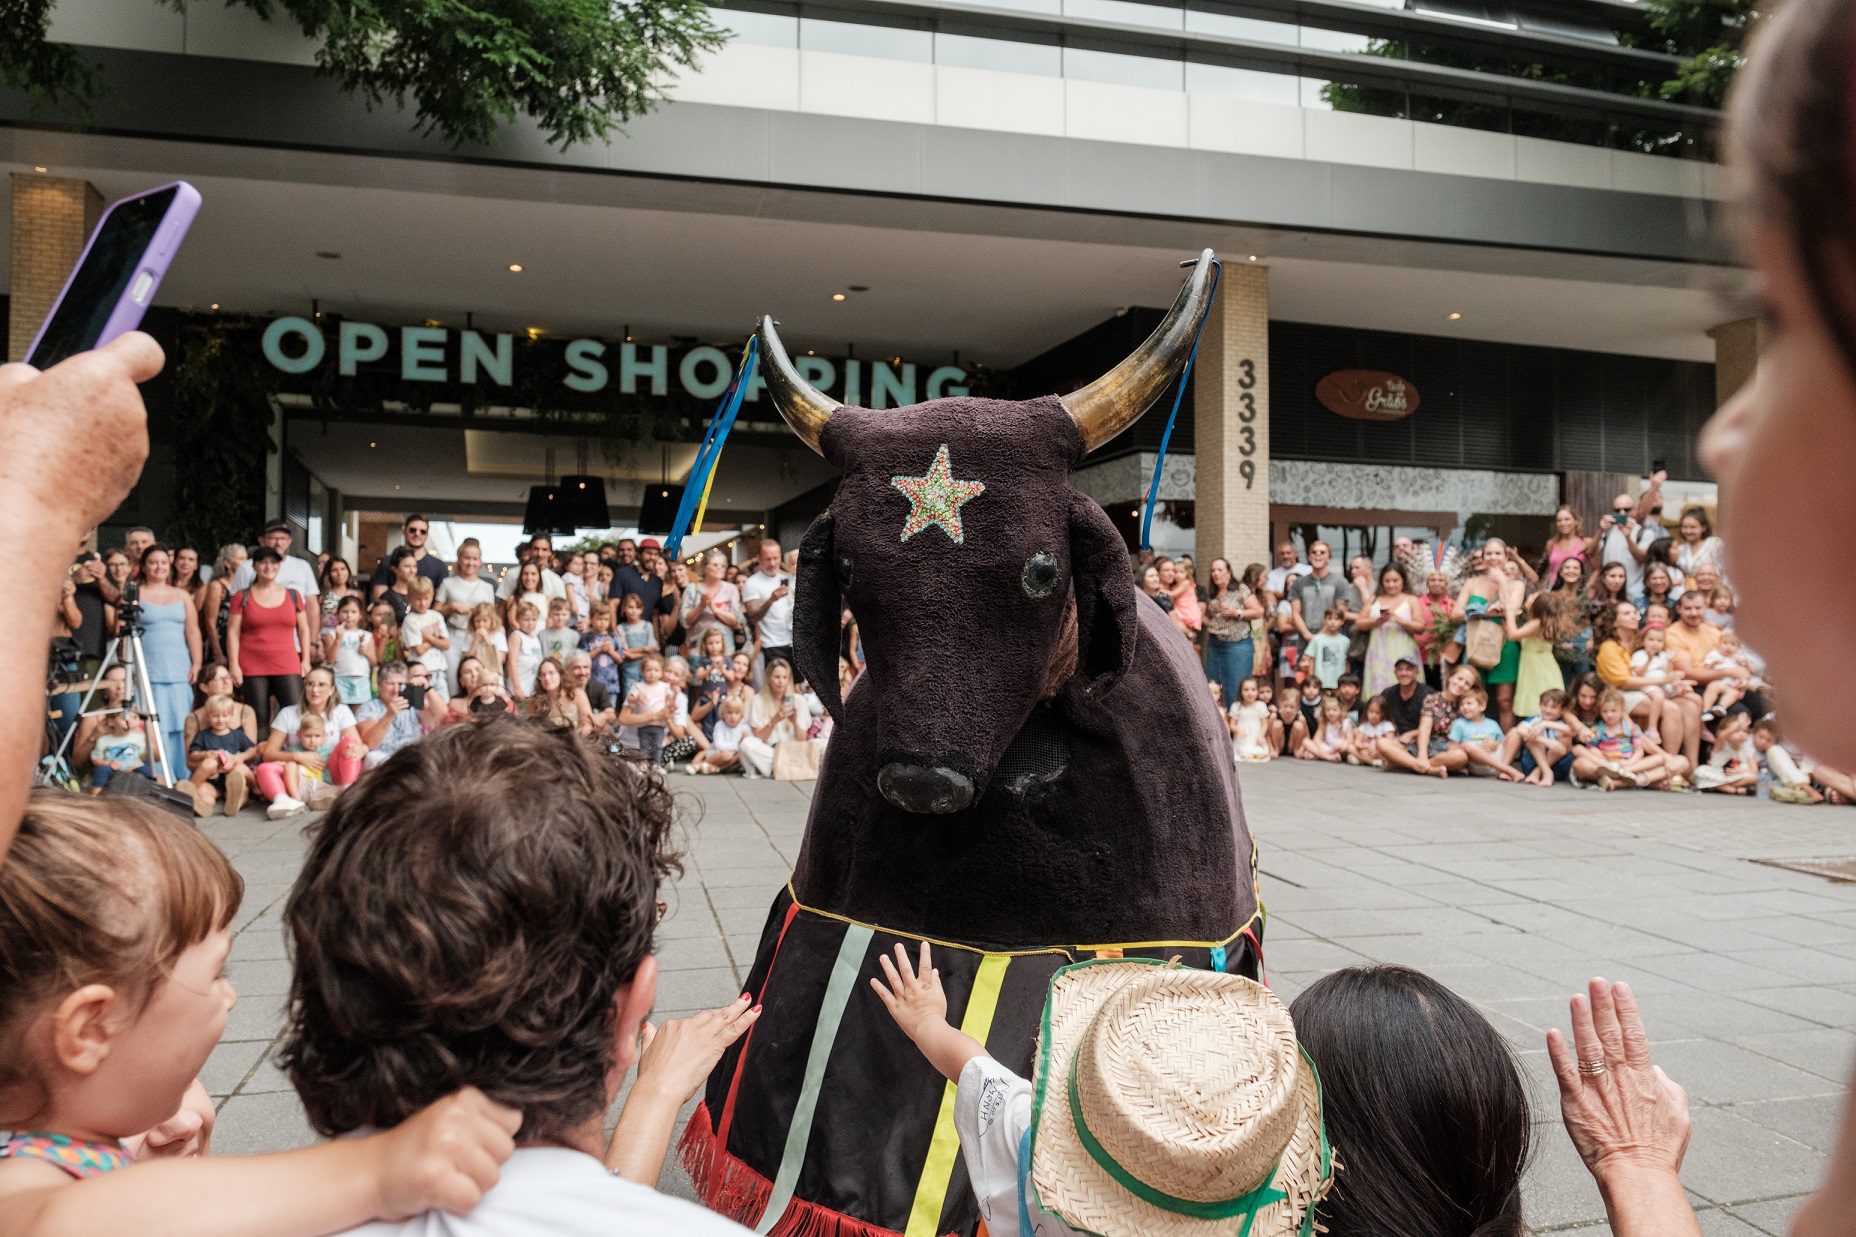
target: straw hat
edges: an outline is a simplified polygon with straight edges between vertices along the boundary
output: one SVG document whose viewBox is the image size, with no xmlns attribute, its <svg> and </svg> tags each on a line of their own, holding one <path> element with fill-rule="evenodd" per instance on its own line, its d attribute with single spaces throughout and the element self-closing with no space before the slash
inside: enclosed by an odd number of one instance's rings
<svg viewBox="0 0 1856 1237">
<path fill-rule="evenodd" d="M 1313 1207 L 1332 1184 L 1333 1165 L 1322 1122 L 1318 1077 L 1298 1045 L 1288 1009 L 1266 988 L 1243 977 L 1163 965 L 1154 959 L 1084 962 L 1058 971 L 1046 1002 L 1035 1083 L 1029 1205 L 1055 1215 L 1071 1228 L 1107 1237 L 1202 1237 L 1213 1233 L 1251 1237 L 1299 1237 L 1313 1231 Z"/>
</svg>

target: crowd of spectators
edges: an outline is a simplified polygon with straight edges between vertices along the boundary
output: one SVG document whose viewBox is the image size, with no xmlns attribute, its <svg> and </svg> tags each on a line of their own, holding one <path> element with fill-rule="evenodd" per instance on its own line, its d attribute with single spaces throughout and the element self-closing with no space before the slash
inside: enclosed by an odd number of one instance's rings
<svg viewBox="0 0 1856 1237">
<path fill-rule="evenodd" d="M 265 527 L 255 547 L 223 545 L 204 573 L 193 549 L 170 549 L 147 528 L 130 529 L 121 547 L 80 556 L 64 582 L 59 630 L 77 646 L 79 681 L 93 677 L 133 606 L 153 701 L 122 708 L 130 676 L 112 669 L 86 716 L 78 716 L 76 692 L 61 684 L 54 710 L 73 728 L 74 769 L 99 790 L 122 773 L 156 776 L 163 768 L 192 796 L 197 813 L 237 812 L 255 791 L 274 819 L 329 805 L 362 772 L 441 727 L 485 713 L 519 714 L 692 773 L 792 778 L 812 777 L 832 721 L 792 666 L 793 555 L 766 537 L 745 569 L 717 548 L 702 556 L 696 578 L 684 562 L 667 562 L 656 539 L 620 540 L 586 551 L 557 551 L 546 534 L 527 539 L 499 583 L 485 576 L 482 546 L 473 538 L 459 544 L 454 569 L 427 549 L 430 523 L 417 513 L 404 519 L 402 543 L 362 574 L 340 557 L 322 554 L 315 565 L 290 553 L 292 533 L 281 520 Z M 159 717 L 152 742 L 142 715 Z"/>
<path fill-rule="evenodd" d="M 1784 741 L 1774 688 L 1757 653 L 1743 645 L 1733 626 L 1736 601 L 1706 509 L 1695 505 L 1665 525 L 1660 473 L 1637 496 L 1620 494 L 1589 536 L 1577 512 L 1562 506 L 1539 553 L 1524 553 L 1499 538 L 1443 552 L 1401 537 L 1383 565 L 1358 556 L 1342 572 L 1326 542 L 1310 542 L 1305 562 L 1290 541 L 1276 547 L 1274 565 L 1251 564 L 1238 574 L 1224 558 L 1211 561 L 1203 587 L 1191 558 L 1136 558 L 1137 581 L 1202 654 L 1211 693 L 1226 717 L 1238 763 L 1287 758 L 1371 766 L 1445 778 L 1467 773 L 1525 785 L 1713 791 L 1797 803 L 1856 802 L 1856 780 L 1806 759 Z"/>
</svg>

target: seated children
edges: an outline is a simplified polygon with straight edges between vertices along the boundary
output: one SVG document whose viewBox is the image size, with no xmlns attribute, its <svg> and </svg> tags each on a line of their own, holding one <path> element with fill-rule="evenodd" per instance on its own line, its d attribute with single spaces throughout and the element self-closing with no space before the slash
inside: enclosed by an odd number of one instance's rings
<svg viewBox="0 0 1856 1237">
<path fill-rule="evenodd" d="M 1329 691 L 1322 694 L 1318 714 L 1318 724 L 1297 753 L 1298 758 L 1336 763 L 1342 762 L 1353 746 L 1352 728 L 1341 700 L 1336 692 Z"/>
<path fill-rule="evenodd" d="M 1673 667 L 1666 649 L 1666 625 L 1653 627 L 1646 625 L 1639 635 L 1639 646 L 1630 656 L 1631 677 L 1646 680 L 1649 685 L 1641 689 L 1625 692 L 1626 712 L 1635 713 L 1640 703 L 1646 707 L 1645 733 L 1651 740 L 1660 742 L 1660 726 L 1667 700 L 1676 693 L 1676 685 L 1682 677 Z"/>
<path fill-rule="evenodd" d="M 302 713 L 295 736 L 286 746 L 286 751 L 315 753 L 322 761 L 321 769 L 314 771 L 295 761 L 279 761 L 287 795 L 302 802 L 313 810 L 326 810 L 340 789 L 333 783 L 332 764 L 340 736 L 330 734 L 325 718 L 313 713 Z M 228 803 L 228 815 L 233 814 Z"/>
<path fill-rule="evenodd" d="M 1321 702 L 1324 691 L 1323 685 L 1314 673 L 1310 659 L 1305 658 L 1307 672 L 1299 681 L 1298 703 L 1305 734 L 1311 736 L 1318 732 L 1321 724 Z"/>
<path fill-rule="evenodd" d="M 1739 634 L 1730 627 L 1722 631 L 1719 643 L 1703 657 L 1702 665 L 1707 669 L 1727 669 L 1730 675 L 1708 681 L 1703 690 L 1704 719 L 1711 720 L 1725 713 L 1743 700 L 1749 690 L 1760 690 L 1764 685 L 1756 673 L 1751 660 L 1742 647 Z"/>
<path fill-rule="evenodd" d="M 1573 775 L 1580 780 L 1599 785 L 1607 792 L 1622 787 L 1639 787 L 1651 785 L 1669 776 L 1668 767 L 1673 761 L 1638 726 L 1626 713 L 1624 693 L 1608 687 L 1599 697 L 1599 720 L 1590 730 L 1587 737 L 1575 750 Z"/>
<path fill-rule="evenodd" d="M 1734 615 L 1736 607 L 1736 598 L 1732 589 L 1725 586 L 1718 586 L 1708 593 L 1708 607 L 1704 614 L 1704 620 L 1714 626 L 1730 630 L 1734 625 Z"/>
<path fill-rule="evenodd" d="M 1759 755 L 1752 741 L 1750 715 L 1743 709 L 1735 709 L 1716 722 L 1714 745 L 1708 763 L 1696 771 L 1695 785 L 1701 790 L 1741 796 L 1751 793 L 1759 784 Z"/>
<path fill-rule="evenodd" d="M 383 600 L 374 603 L 369 612 L 371 623 L 370 633 L 376 654 L 374 664 L 377 678 L 378 666 L 402 660 L 397 612 L 391 603 Z"/>
<path fill-rule="evenodd" d="M 1286 684 L 1275 697 L 1275 714 L 1270 721 L 1269 742 L 1272 757 L 1291 757 L 1296 755 L 1309 736 L 1309 728 L 1302 709 L 1299 695 Z"/>
<path fill-rule="evenodd" d="M 1766 793 L 1775 801 L 1798 803 L 1822 803 L 1825 796 L 1813 786 L 1811 776 L 1804 771 L 1784 745 L 1777 720 L 1767 716 L 1753 725 L 1751 738 L 1760 766 L 1760 784 L 1769 788 Z"/>
<path fill-rule="evenodd" d="M 1383 768 L 1384 762 L 1377 746 L 1379 739 L 1394 736 L 1394 727 L 1387 717 L 1384 699 L 1376 695 L 1366 700 L 1362 710 L 1362 718 L 1353 730 L 1354 741 L 1353 750 L 1347 755 L 1348 763 Z"/>
<path fill-rule="evenodd" d="M 1585 729 L 1577 720 L 1566 713 L 1567 693 L 1558 689 L 1550 689 L 1539 694 L 1538 715 L 1523 719 L 1509 732 L 1502 751 L 1503 760 L 1518 769 L 1527 783 L 1542 786 L 1551 786 L 1557 778 L 1570 778 L 1572 771 L 1571 749 L 1574 740 L 1585 737 Z"/>
<path fill-rule="evenodd" d="M 1362 694 L 1363 682 L 1359 675 L 1348 673 L 1341 677 L 1335 690 L 1340 699 L 1350 724 L 1359 722 L 1359 702 Z"/>
<path fill-rule="evenodd" d="M 504 689 L 501 676 L 487 665 L 484 665 L 477 690 L 470 702 L 469 710 L 473 715 L 484 714 L 511 713 L 515 711 L 514 703 Z"/>
<path fill-rule="evenodd" d="M 114 710 L 97 721 L 97 736 L 90 751 L 93 790 L 99 795 L 115 775 L 126 773 L 137 773 L 149 764 L 146 733 L 143 723 L 125 704 L 119 703 Z M 169 753 L 170 760 L 179 754 Z"/>
<path fill-rule="evenodd" d="M 1050 1237 L 1086 1233 L 1111 1237 L 1220 1232 L 1286 1235 L 1314 1231 L 1313 1209 L 1333 1185 L 1333 1160 L 1323 1128 L 1320 1089 L 1287 1010 L 1269 990 L 1247 978 L 1138 959 L 1084 962 L 1058 971 L 1048 991 L 1034 1084 L 993 1059 L 980 1042 L 947 1022 L 947 1001 L 927 942 L 921 943 L 917 966 L 901 944 L 878 960 L 884 975 L 869 982 L 895 1021 L 931 1065 L 955 1086 L 954 1129 L 986 1230 L 997 1237 Z M 1226 1201 L 1228 1207 L 1197 1225 L 1179 1213 L 1188 1199 Z M 1135 1063 L 1191 1061 L 1191 1069 L 1140 1068 Z M 1122 1164 L 1109 1148 L 1134 1150 L 1139 1166 Z"/>
<path fill-rule="evenodd" d="M 695 774 L 709 774 L 720 773 L 739 768 L 739 748 L 741 738 L 748 734 L 745 705 L 738 697 L 727 697 L 722 700 L 719 710 L 720 715 L 709 748 L 699 752 L 689 765 L 688 772 Z"/>
<path fill-rule="evenodd" d="M 186 757 L 195 815 L 201 817 L 211 816 L 215 803 L 223 797 L 225 816 L 235 816 L 248 800 L 253 767 L 260 752 L 249 736 L 238 724 L 241 707 L 228 695 L 220 694 L 207 699 L 202 710 L 207 725 L 196 733 Z M 299 767 L 289 763 L 286 768 L 293 771 Z"/>
<path fill-rule="evenodd" d="M 1458 703 L 1458 716 L 1450 724 L 1448 735 L 1451 748 L 1463 752 L 1467 759 L 1466 769 L 1471 775 L 1498 776 L 1502 781 L 1519 782 L 1523 776 L 1503 758 L 1504 735 L 1498 722 L 1486 715 L 1488 696 L 1486 689 L 1477 685 L 1464 693 Z"/>
<path fill-rule="evenodd" d="M 1234 759 L 1239 763 L 1266 761 L 1273 755 L 1269 738 L 1270 716 L 1268 708 L 1260 699 L 1260 681 L 1252 676 L 1242 680 L 1238 688 L 1239 698 L 1227 712 L 1227 724 L 1233 740 Z"/>
<path fill-rule="evenodd" d="M 283 912 L 296 968 L 280 1058 L 313 1127 L 342 1147 L 359 1130 L 390 1127 L 452 1087 L 476 1085 L 520 1111 L 521 1141 L 465 1227 L 401 1206 L 401 1222 L 364 1226 L 365 1237 L 423 1237 L 443 1233 L 721 1237 L 744 1230 L 691 1203 L 660 1195 L 638 1181 L 656 1181 L 681 1106 L 756 1014 L 744 999 L 656 1036 L 643 1028 L 657 992 L 653 944 L 660 886 L 678 867 L 666 844 L 674 822 L 672 798 L 656 771 L 610 755 L 577 734 L 508 718 L 490 718 L 432 733 L 356 783 L 311 832 L 309 853 Z M 604 1133 L 605 1116 L 633 1063 L 640 1068 L 610 1144 Z"/>
<path fill-rule="evenodd" d="M 0 1197 L 0 1231 L 16 1237 L 131 1231 L 310 1236 L 388 1216 L 439 1207 L 468 1212 L 511 1154 L 520 1116 L 470 1089 L 446 1099 L 451 1086 L 377 1124 L 384 1132 L 265 1157 L 162 1158 L 133 1164 L 125 1143 L 175 1116 L 223 1031 L 236 997 L 224 969 L 243 886 L 228 860 L 198 830 L 140 802 L 37 791 L 30 798 L 18 836 L 0 872 L 0 968 L 0 1131 Z"/>
</svg>

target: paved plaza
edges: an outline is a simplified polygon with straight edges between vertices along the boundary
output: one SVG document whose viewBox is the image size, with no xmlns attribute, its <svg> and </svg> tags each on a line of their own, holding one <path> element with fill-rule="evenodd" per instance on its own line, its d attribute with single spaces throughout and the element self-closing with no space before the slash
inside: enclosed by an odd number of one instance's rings
<svg viewBox="0 0 1856 1237">
<path fill-rule="evenodd" d="M 1566 1023 L 1566 999 L 1593 974 L 1630 982 L 1638 992 L 1658 1062 L 1691 1093 L 1695 1130 L 1683 1175 L 1709 1235 L 1780 1234 L 1823 1168 L 1856 1033 L 1856 889 L 1750 861 L 1856 854 L 1856 811 L 1648 792 L 1595 793 L 1515 788 L 1480 780 L 1449 782 L 1284 761 L 1242 771 L 1247 813 L 1261 848 L 1271 984 L 1287 999 L 1330 969 L 1376 959 L 1417 966 L 1478 1003 L 1516 1048 L 1531 1084 L 1538 1134 L 1526 1208 L 1536 1232 L 1603 1228 L 1600 1200 L 1561 1130 L 1543 1030 Z M 661 933 L 659 1011 L 669 1017 L 722 1003 L 739 993 L 769 902 L 785 879 L 800 842 L 812 783 L 674 778 L 688 808 L 687 866 Z M 269 1061 L 289 972 L 280 930 L 282 902 L 302 860 L 301 821 L 268 822 L 251 814 L 206 825 L 248 881 L 231 963 L 241 1000 L 205 1077 L 221 1108 L 216 1150 L 243 1153 L 301 1145 L 313 1138 L 283 1077 Z M 671 1168 L 664 1188 L 687 1194 L 687 1181 Z"/>
</svg>

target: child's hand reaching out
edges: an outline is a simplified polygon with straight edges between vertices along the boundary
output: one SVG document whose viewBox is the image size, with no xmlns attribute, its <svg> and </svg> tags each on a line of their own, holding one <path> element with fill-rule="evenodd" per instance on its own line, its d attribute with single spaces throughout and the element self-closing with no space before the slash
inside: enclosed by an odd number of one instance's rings
<svg viewBox="0 0 1856 1237">
<path fill-rule="evenodd" d="M 889 984 L 873 977 L 870 984 L 896 1023 L 928 1060 L 946 1079 L 957 1082 L 968 1061 L 986 1054 L 983 1044 L 946 1022 L 947 1002 L 927 941 L 920 945 L 918 966 L 912 966 L 902 943 L 894 946 L 894 965 L 887 955 L 878 958 Z"/>
<path fill-rule="evenodd" d="M 437 1208 L 459 1215 L 470 1212 L 499 1178 L 501 1166 L 514 1151 L 514 1137 L 522 1121 L 521 1113 L 493 1102 L 475 1087 L 466 1087 L 415 1114 L 393 1130 L 375 1136 L 379 1204 L 375 1214 L 388 1219 L 406 1219 Z"/>
<path fill-rule="evenodd" d="M 925 940 L 919 950 L 919 971 L 911 964 L 904 946 L 899 943 L 894 947 L 895 964 L 887 956 L 879 955 L 879 964 L 888 980 L 888 985 L 873 977 L 870 983 L 892 1017 L 907 1036 L 920 1046 L 922 1029 L 937 1023 L 946 1026 L 947 1003 L 937 968 L 933 968 L 930 947 Z"/>
</svg>

